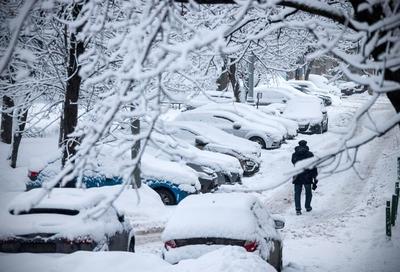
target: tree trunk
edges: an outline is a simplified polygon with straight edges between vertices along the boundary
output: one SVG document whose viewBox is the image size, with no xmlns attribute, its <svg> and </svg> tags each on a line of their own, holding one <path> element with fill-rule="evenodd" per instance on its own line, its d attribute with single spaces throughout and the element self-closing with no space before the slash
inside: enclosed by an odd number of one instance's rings
<svg viewBox="0 0 400 272">
<path fill-rule="evenodd" d="M 81 41 L 77 41 L 75 33 L 71 33 L 69 42 L 69 50 L 68 54 L 69 56 L 67 72 L 68 76 L 68 80 L 66 84 L 66 88 L 65 99 L 63 107 L 63 139 L 64 149 L 62 161 L 63 166 L 67 160 L 76 153 L 75 147 L 76 148 L 78 140 L 69 136 L 76 128 L 78 116 L 78 103 L 81 80 L 79 73 L 78 59 L 84 52 L 84 43 Z M 75 4 L 73 11 L 73 18 L 77 18 L 78 15 L 82 7 L 82 4 Z M 78 27 L 77 32 L 79 33 L 82 27 Z"/>
<path fill-rule="evenodd" d="M 314 62 L 314 60 L 311 60 L 307 66 L 306 69 L 304 78 L 305 80 L 309 80 L 309 76 L 311 72 L 312 67 Z"/>
<path fill-rule="evenodd" d="M 17 111 L 17 119 L 16 117 L 17 123 L 17 129 L 14 134 L 12 145 L 12 148 L 10 165 L 12 168 L 16 168 L 17 159 L 18 155 L 18 152 L 20 144 L 25 127 L 28 113 L 28 109 L 20 109 L 18 110 Z"/>
<path fill-rule="evenodd" d="M 229 79 L 231 83 L 235 100 L 236 102 L 240 102 L 240 89 L 239 84 L 237 80 L 236 73 L 236 63 L 235 63 L 229 66 Z M 236 59 L 231 59 L 231 61 L 234 61 Z"/>
<path fill-rule="evenodd" d="M 11 144 L 12 140 L 12 122 L 13 124 L 12 112 L 7 112 L 7 110 L 13 107 L 14 107 L 14 103 L 12 99 L 9 97 L 4 95 L 3 98 L 2 109 L 3 107 L 1 118 L 1 129 L 0 127 L 1 135 L 1 141 L 7 144 Z"/>
<path fill-rule="evenodd" d="M 140 161 L 138 161 L 133 172 L 132 181 L 133 182 L 135 182 L 137 188 L 141 188 L 141 178 L 140 165 Z M 137 118 L 131 122 L 131 130 L 132 134 L 136 136 L 139 135 L 140 131 L 140 120 L 141 119 Z M 132 146 L 131 153 L 131 158 L 134 159 L 139 155 L 140 149 L 140 140 L 136 140 L 135 144 Z"/>
<path fill-rule="evenodd" d="M 226 63 L 224 60 L 224 64 L 222 72 L 218 78 L 216 82 L 217 84 L 217 91 L 224 91 L 228 88 L 229 80 L 229 72 L 227 69 Z"/>
</svg>

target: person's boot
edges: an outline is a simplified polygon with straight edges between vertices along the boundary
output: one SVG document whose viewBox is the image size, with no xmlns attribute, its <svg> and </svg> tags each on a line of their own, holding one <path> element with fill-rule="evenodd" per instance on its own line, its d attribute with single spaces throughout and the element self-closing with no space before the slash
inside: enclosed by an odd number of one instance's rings
<svg viewBox="0 0 400 272">
<path fill-rule="evenodd" d="M 312 211 L 312 207 L 310 207 L 305 210 L 308 212 Z"/>
<path fill-rule="evenodd" d="M 296 215 L 301 215 L 301 213 L 302 215 L 301 210 L 296 210 Z"/>
</svg>

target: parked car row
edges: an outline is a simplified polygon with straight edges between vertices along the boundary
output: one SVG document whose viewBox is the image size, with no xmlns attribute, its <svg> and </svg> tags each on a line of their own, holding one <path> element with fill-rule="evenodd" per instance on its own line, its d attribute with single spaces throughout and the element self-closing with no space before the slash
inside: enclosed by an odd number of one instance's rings
<svg viewBox="0 0 400 272">
<path fill-rule="evenodd" d="M 0 226 L 0 253 L 71 253 L 77 251 L 126 251 L 135 252 L 135 234 L 131 225 L 119 211 L 111 204 L 104 212 L 93 215 L 93 211 L 106 196 L 101 188 L 82 189 L 74 188 L 56 188 L 36 206 L 32 207 L 23 204 L 23 200 L 35 198 L 41 191 L 36 188 L 19 195 L 11 201 L 5 210 L 1 210 L 1 217 L 4 221 Z M 270 215 L 266 206 L 261 203 L 255 195 L 243 193 L 225 193 L 213 194 L 208 193 L 199 195 L 192 195 L 184 199 L 177 207 L 175 211 L 168 221 L 161 237 L 163 243 L 162 258 L 171 264 L 175 264 L 186 259 L 194 259 L 225 246 L 243 247 L 247 252 L 256 254 L 280 272 L 282 268 L 282 240 L 280 234 L 277 230 L 283 228 L 285 224 L 284 220 L 276 215 Z"/>
</svg>

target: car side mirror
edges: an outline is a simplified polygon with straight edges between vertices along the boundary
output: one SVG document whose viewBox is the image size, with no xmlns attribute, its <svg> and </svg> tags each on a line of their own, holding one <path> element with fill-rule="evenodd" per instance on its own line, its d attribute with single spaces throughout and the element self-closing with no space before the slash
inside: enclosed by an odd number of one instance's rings
<svg viewBox="0 0 400 272">
<path fill-rule="evenodd" d="M 275 229 L 280 229 L 284 228 L 285 224 L 285 220 L 284 217 L 281 216 L 277 214 L 273 214 L 275 215 L 272 215 L 272 219 L 274 220 Z"/>
<path fill-rule="evenodd" d="M 280 220 L 274 219 L 275 227 L 275 229 L 283 229 L 285 225 L 285 222 Z"/>
<path fill-rule="evenodd" d="M 233 129 L 238 130 L 241 128 L 241 124 L 237 123 L 234 123 L 233 125 Z"/>
<path fill-rule="evenodd" d="M 208 144 L 207 140 L 204 137 L 198 136 L 195 139 L 195 145 L 198 146 L 203 147 Z"/>
</svg>

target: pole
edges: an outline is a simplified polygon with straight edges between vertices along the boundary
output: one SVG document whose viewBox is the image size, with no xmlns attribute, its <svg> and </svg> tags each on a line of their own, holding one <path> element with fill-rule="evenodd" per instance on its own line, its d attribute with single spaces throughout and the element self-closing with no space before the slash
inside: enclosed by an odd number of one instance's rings
<svg viewBox="0 0 400 272">
<path fill-rule="evenodd" d="M 391 228 L 390 211 L 390 201 L 387 201 L 386 204 L 386 236 L 391 237 Z"/>
<path fill-rule="evenodd" d="M 247 103 L 252 104 L 254 104 L 254 67 L 255 57 L 253 53 L 251 53 L 249 58 L 248 75 L 248 90 Z"/>
<path fill-rule="evenodd" d="M 396 195 L 392 195 L 392 201 L 391 218 L 391 225 L 394 226 L 395 226 L 396 214 L 397 198 L 397 196 Z"/>
</svg>

